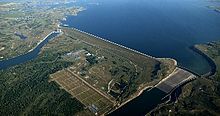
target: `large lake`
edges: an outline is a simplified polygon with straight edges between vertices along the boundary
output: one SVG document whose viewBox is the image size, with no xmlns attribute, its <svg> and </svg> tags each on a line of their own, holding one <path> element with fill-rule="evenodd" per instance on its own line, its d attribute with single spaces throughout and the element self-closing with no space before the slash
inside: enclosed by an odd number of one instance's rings
<svg viewBox="0 0 220 116">
<path fill-rule="evenodd" d="M 201 74 L 206 72 L 210 70 L 210 67 L 208 63 L 203 57 L 192 51 L 189 47 L 195 44 L 208 42 L 218 40 L 220 40 L 220 13 L 214 11 L 206 7 L 209 5 L 216 4 L 201 0 L 85 0 L 78 2 L 78 3 L 84 6 L 86 10 L 81 12 L 76 16 L 68 16 L 66 21 L 61 22 L 67 24 L 71 27 L 74 27 L 112 41 L 137 50 L 156 57 L 170 57 L 176 59 L 180 65 L 191 69 Z"/>
</svg>

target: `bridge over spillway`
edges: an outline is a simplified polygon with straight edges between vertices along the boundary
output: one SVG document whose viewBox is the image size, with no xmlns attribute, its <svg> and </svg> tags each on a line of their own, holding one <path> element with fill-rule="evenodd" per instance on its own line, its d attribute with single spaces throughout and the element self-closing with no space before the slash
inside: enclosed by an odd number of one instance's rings
<svg viewBox="0 0 220 116">
<path fill-rule="evenodd" d="M 170 93 L 171 91 L 184 84 L 195 79 L 197 76 L 190 72 L 180 68 L 176 68 L 173 73 L 172 73 L 168 76 L 162 80 L 156 85 L 154 86 L 157 88 L 163 91 L 163 92 Z"/>
</svg>

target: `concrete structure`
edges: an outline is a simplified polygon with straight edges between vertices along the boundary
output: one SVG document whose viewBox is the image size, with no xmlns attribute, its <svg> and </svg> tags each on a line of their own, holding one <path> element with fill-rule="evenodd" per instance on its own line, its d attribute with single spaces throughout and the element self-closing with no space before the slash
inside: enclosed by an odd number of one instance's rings
<svg viewBox="0 0 220 116">
<path fill-rule="evenodd" d="M 180 68 L 176 68 L 174 72 L 169 75 L 169 76 L 162 80 L 156 85 L 154 86 L 157 88 L 167 93 L 170 93 L 171 91 L 184 84 L 195 79 L 197 76 L 193 74 L 192 73 L 187 71 Z"/>
<path fill-rule="evenodd" d="M 128 47 L 126 47 L 122 45 L 116 43 L 108 40 L 94 35 L 90 33 L 88 33 L 84 31 L 80 30 L 76 28 L 71 28 L 74 30 L 82 33 L 96 38 L 104 41 L 112 44 L 126 49 L 134 52 L 147 57 L 154 59 L 158 61 L 158 58 L 148 55 L 144 53 L 138 51 L 130 48 Z"/>
</svg>

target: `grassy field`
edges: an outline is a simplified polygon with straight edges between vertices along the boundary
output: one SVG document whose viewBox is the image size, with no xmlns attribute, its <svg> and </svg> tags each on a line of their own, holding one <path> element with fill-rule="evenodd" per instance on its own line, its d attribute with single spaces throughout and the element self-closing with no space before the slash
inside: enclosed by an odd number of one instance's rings
<svg viewBox="0 0 220 116">
<path fill-rule="evenodd" d="M 158 107 L 150 113 L 147 115 L 199 115 L 205 115 L 203 116 L 212 115 L 220 115 L 220 42 L 212 42 L 212 43 L 197 45 L 195 47 L 207 55 L 211 58 L 212 58 L 215 63 L 217 67 L 216 75 L 205 78 L 199 78 L 196 80 L 192 82 L 187 84 L 182 88 L 182 92 L 180 96 L 176 102 L 163 105 L 162 105 Z"/>
</svg>

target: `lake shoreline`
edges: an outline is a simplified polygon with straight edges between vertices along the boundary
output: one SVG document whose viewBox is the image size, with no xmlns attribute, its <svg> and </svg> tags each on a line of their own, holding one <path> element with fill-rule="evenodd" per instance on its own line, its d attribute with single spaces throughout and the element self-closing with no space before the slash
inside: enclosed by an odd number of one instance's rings
<svg viewBox="0 0 220 116">
<path fill-rule="evenodd" d="M 171 58 L 158 58 L 150 56 L 135 50 L 124 46 L 113 42 L 102 38 L 89 33 L 78 29 L 76 28 L 70 28 L 83 34 L 84 34 L 94 37 L 97 39 L 99 39 L 111 44 L 121 47 L 133 52 L 137 53 L 141 55 L 145 55 L 144 56 L 152 58 L 158 61 L 160 60 L 158 59 L 171 59 L 173 62 L 174 60 L 174 64 L 177 68 L 178 66 L 178 64 L 176 60 Z M 147 87 L 143 87 L 143 89 L 138 90 L 138 92 L 133 96 L 131 98 L 124 102 L 119 106 L 118 106 L 114 109 L 108 112 L 107 115 L 112 115 L 110 114 L 117 110 L 121 108 L 122 107 L 136 98 L 143 94 L 144 93 L 142 92 L 149 91 L 155 87 L 153 86 L 145 86 Z M 202 57 L 204 57 L 210 64 L 212 60 L 211 61 L 207 58 L 205 57 L 207 56 L 202 55 Z M 191 49 L 195 52 L 198 53 L 198 51 L 196 51 L 196 48 L 192 49 L 194 48 L 189 48 Z M 165 78 L 172 74 L 175 70 L 167 76 Z M 162 102 L 157 105 L 164 103 L 165 102 L 160 101 Z M 212 73 L 213 71 L 213 67 L 211 71 Z M 161 81 L 162 80 L 158 81 L 161 82 Z M 211 66 L 213 66 L 212 64 Z M 209 71 L 208 73 L 210 73 Z M 201 53 L 200 54 L 201 56 Z"/>
<path fill-rule="evenodd" d="M 192 46 L 191 45 L 190 49 L 195 52 L 197 53 L 206 59 L 209 64 L 211 68 L 211 70 L 210 71 L 206 73 L 201 75 L 203 77 L 208 77 L 214 75 L 216 72 L 216 65 L 214 61 L 212 60 L 214 59 L 212 59 L 207 55 L 196 47 L 196 45 Z"/>
<path fill-rule="evenodd" d="M 133 100 L 142 94 L 143 92 L 148 91 L 149 91 L 154 88 L 155 85 L 151 86 L 146 86 L 141 89 L 137 91 L 137 94 L 131 97 L 131 98 L 124 102 L 119 106 L 115 109 L 108 114 L 110 114 L 118 109 L 122 107 L 129 102 Z M 165 59 L 172 60 L 173 61 L 175 66 L 177 67 L 177 61 L 175 59 L 169 58 L 156 58 L 159 59 Z M 168 76 L 164 77 L 166 78 L 171 75 L 175 70 L 176 68 L 172 71 L 172 73 L 171 72 Z M 162 81 L 164 79 L 161 79 L 158 83 Z"/>
<path fill-rule="evenodd" d="M 118 46 L 124 49 L 128 50 L 132 52 L 134 52 L 140 55 L 142 55 L 146 57 L 151 58 L 157 61 L 161 62 L 160 59 L 165 59 L 173 61 L 173 65 L 176 67 L 177 67 L 177 63 L 178 64 L 176 60 L 172 58 L 157 58 L 146 54 L 130 48 L 119 44 L 108 40 L 94 35 L 84 31 L 80 30 L 76 28 L 65 27 L 65 28 L 72 29 L 75 31 L 77 31 L 83 34 L 85 34 L 89 36 L 91 36 L 99 40 L 101 40 L 108 43 L 108 44 L 112 44 L 116 46 Z M 143 92 L 148 91 L 149 91 L 154 88 L 154 85 L 150 86 L 145 86 L 140 88 L 142 89 L 138 90 L 137 91 L 137 92 L 127 100 L 112 110 L 111 110 L 106 114 L 109 115 L 115 111 L 119 109 L 131 101 L 143 94 Z M 169 74 L 167 74 L 169 75 L 164 78 L 166 78 L 174 72 L 176 68 Z M 162 81 L 162 79 L 157 81 L 160 81 L 158 82 L 157 82 L 158 84 L 161 80 Z"/>
</svg>

